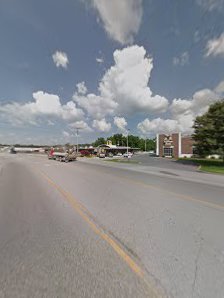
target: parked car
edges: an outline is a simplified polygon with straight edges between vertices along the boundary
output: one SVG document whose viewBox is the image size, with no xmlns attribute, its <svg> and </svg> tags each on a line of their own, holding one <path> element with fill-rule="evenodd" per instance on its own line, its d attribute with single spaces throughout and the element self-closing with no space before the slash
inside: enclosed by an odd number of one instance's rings
<svg viewBox="0 0 224 298">
<path fill-rule="evenodd" d="M 91 155 L 89 151 L 87 150 L 82 150 L 79 152 L 81 157 L 90 156 Z"/>
<path fill-rule="evenodd" d="M 132 157 L 133 153 L 129 152 L 128 153 L 124 153 L 123 156 L 124 157 L 128 158 Z"/>
<path fill-rule="evenodd" d="M 122 156 L 122 152 L 121 154 L 120 152 L 115 155 L 117 156 Z"/>
</svg>

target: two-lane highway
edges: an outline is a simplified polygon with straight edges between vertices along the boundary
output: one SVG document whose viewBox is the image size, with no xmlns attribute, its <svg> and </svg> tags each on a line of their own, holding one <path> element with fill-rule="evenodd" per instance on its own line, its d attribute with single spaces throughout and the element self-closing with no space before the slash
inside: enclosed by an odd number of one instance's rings
<svg viewBox="0 0 224 298">
<path fill-rule="evenodd" d="M 155 297 L 159 296 L 176 297 L 224 297 L 224 239 L 222 235 L 224 224 L 224 188 L 218 185 L 195 182 L 162 175 L 161 176 L 110 166 L 102 166 L 97 164 L 78 162 L 66 164 L 47 160 L 46 157 L 22 155 L 11 156 L 6 154 L 0 156 L 0 297 Z"/>
<path fill-rule="evenodd" d="M 36 171 L 33 167 L 29 167 L 17 158 L 13 159 L 1 160 L 0 191 L 0 297 L 125 297 L 149 297 L 154 296 L 154 290 L 141 277 L 137 275 L 114 249 L 94 231 L 65 198 Z"/>
</svg>

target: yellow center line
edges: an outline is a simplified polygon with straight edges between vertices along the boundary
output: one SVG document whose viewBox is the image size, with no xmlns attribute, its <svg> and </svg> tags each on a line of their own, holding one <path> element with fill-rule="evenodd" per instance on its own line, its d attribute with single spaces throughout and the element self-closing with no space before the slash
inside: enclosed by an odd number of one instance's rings
<svg viewBox="0 0 224 298">
<path fill-rule="evenodd" d="M 199 203 L 207 207 L 209 207 L 218 210 L 224 211 L 224 205 L 210 202 L 206 201 L 201 198 L 197 198 L 192 196 L 186 195 L 179 193 L 167 190 L 163 188 L 150 184 L 139 181 L 129 178 L 122 176 L 116 174 L 116 176 L 112 176 L 116 179 L 119 178 L 119 181 L 124 180 L 122 181 L 127 181 L 133 184 L 137 185 L 157 191 L 174 196 L 178 198 L 186 201 L 190 201 L 194 202 Z M 104 170 L 104 173 L 111 175 L 111 173 L 109 172 Z M 167 195 L 165 198 L 169 198 Z"/>
<path fill-rule="evenodd" d="M 136 181 L 132 179 L 126 178 L 121 176 L 117 176 L 115 177 L 119 177 L 119 178 L 130 182 L 134 184 L 138 185 L 158 191 L 174 196 L 186 201 L 190 201 L 199 203 L 207 207 L 209 207 L 223 211 L 224 211 L 224 205 L 219 204 L 206 201 L 202 199 L 193 197 L 191 196 L 182 194 L 175 192 L 170 191 L 163 188 L 159 187 L 139 181 Z"/>
<path fill-rule="evenodd" d="M 142 279 L 150 291 L 151 294 L 150 297 L 162 297 L 163 295 L 149 282 L 144 270 L 131 258 L 119 244 L 106 233 L 103 229 L 98 227 L 93 221 L 90 217 L 93 217 L 89 211 L 77 200 L 69 193 L 67 192 L 52 180 L 44 173 L 40 171 L 41 175 L 45 178 L 50 185 L 54 187 L 73 208 L 82 218 L 98 236 L 109 244 L 113 249 L 126 263 L 132 271 Z"/>
</svg>

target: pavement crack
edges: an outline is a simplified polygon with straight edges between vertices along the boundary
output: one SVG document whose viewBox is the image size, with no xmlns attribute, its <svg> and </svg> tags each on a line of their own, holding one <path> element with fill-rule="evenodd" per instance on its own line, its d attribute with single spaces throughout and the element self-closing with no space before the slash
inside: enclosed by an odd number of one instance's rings
<svg viewBox="0 0 224 298">
<path fill-rule="evenodd" d="M 110 230 L 108 230 L 107 233 L 113 238 L 124 248 L 125 248 L 126 251 L 136 259 L 138 260 L 138 262 L 142 263 L 140 257 L 126 244 Z"/>
<path fill-rule="evenodd" d="M 203 245 L 203 240 L 204 240 L 200 232 L 199 236 L 199 240 L 200 239 L 198 252 L 195 259 L 195 265 L 194 276 L 192 286 L 192 298 L 194 294 L 197 281 L 198 275 L 199 261 L 201 254 L 203 246 L 202 243 Z"/>
<path fill-rule="evenodd" d="M 160 173 L 174 176 L 178 176 L 180 175 L 167 171 L 159 171 Z"/>
</svg>

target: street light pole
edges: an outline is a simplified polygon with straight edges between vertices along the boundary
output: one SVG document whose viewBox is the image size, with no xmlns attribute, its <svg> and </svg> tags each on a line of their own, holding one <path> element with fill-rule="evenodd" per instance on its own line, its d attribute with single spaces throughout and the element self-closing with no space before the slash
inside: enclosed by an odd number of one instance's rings
<svg viewBox="0 0 224 298">
<path fill-rule="evenodd" d="M 145 153 L 146 151 L 146 136 L 145 138 Z"/>
</svg>

